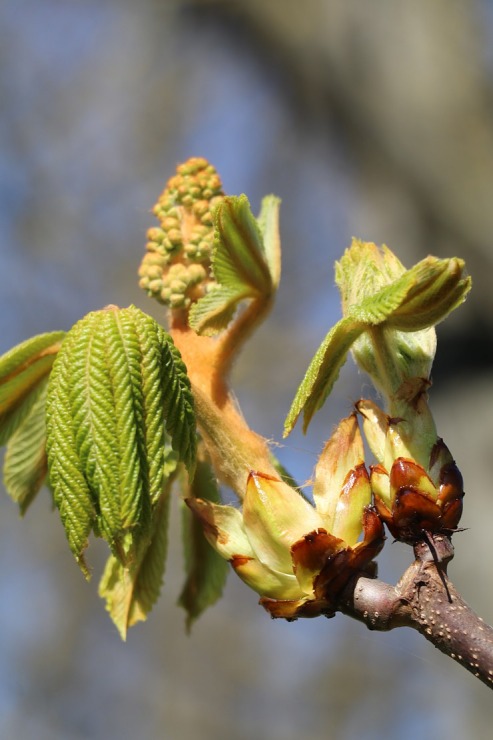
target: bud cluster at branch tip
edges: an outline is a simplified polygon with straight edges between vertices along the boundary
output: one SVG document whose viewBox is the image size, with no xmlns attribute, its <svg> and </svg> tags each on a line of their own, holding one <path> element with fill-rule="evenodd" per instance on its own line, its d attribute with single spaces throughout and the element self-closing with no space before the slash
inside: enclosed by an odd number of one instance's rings
<svg viewBox="0 0 493 740">
<path fill-rule="evenodd" d="M 270 475 L 252 471 L 249 476 L 241 511 L 231 506 L 220 505 L 199 499 L 187 499 L 187 503 L 202 523 L 205 536 L 221 556 L 228 560 L 241 579 L 261 596 L 261 603 L 272 616 L 290 619 L 323 615 L 332 617 L 337 609 L 338 597 L 351 578 L 360 573 L 374 574 L 372 561 L 384 544 L 383 526 L 371 504 L 371 492 L 368 475 L 363 462 L 363 444 L 355 414 L 341 421 L 322 453 L 315 472 L 314 496 L 315 506 L 284 482 Z"/>
<path fill-rule="evenodd" d="M 212 211 L 224 195 L 220 178 L 214 167 L 202 158 L 192 158 L 177 167 L 177 172 L 168 182 L 153 210 L 159 221 L 160 226 L 148 229 L 147 236 L 146 252 L 139 269 L 139 286 L 151 296 L 172 309 L 188 309 L 190 305 L 204 295 L 210 282 L 210 261 L 214 235 Z"/>
<path fill-rule="evenodd" d="M 385 412 L 370 400 L 360 400 L 356 406 L 363 419 L 363 430 L 378 464 L 370 467 L 370 480 L 377 511 L 396 539 L 413 543 L 423 538 L 425 532 L 451 535 L 457 528 L 462 512 L 463 487 L 461 475 L 449 450 L 438 434 L 428 403 L 427 391 L 431 385 L 430 375 L 436 349 L 435 325 L 463 301 L 470 287 L 470 278 L 464 277 L 464 262 L 456 258 L 443 260 L 428 256 L 408 272 L 388 248 L 355 240 L 336 267 L 336 278 L 341 292 L 344 315 L 363 315 L 370 326 L 353 344 L 352 352 L 359 366 L 368 373 L 383 398 Z M 379 321 L 371 322 L 372 317 L 378 317 Z"/>
</svg>

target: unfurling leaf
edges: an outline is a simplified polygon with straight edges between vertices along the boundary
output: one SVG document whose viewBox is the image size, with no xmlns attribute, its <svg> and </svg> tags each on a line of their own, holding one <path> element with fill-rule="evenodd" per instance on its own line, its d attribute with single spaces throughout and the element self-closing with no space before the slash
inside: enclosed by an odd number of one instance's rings
<svg viewBox="0 0 493 740">
<path fill-rule="evenodd" d="M 65 333 L 61 331 L 42 334 L 34 337 L 18 345 L 0 357 L 0 445 L 4 445 L 26 417 L 37 397 L 38 386 L 49 374 Z"/>
<path fill-rule="evenodd" d="M 191 307 L 189 319 L 190 326 L 200 334 L 212 334 L 226 328 L 240 302 L 246 299 L 268 299 L 278 285 L 280 270 L 280 254 L 277 227 L 277 216 L 278 200 L 272 196 L 264 202 L 259 223 L 253 215 L 246 195 L 224 197 L 215 208 L 214 215 L 214 224 L 215 228 L 212 267 L 216 285 L 212 284 L 207 294 Z"/>
<path fill-rule="evenodd" d="M 321 408 L 338 377 L 340 369 L 345 362 L 349 351 L 353 343 L 364 331 L 365 325 L 348 317 L 339 321 L 330 331 L 318 349 L 310 364 L 303 380 L 299 387 L 284 425 L 284 436 L 288 435 L 292 430 L 300 413 L 304 412 L 303 430 L 306 430 L 313 415 Z"/>
<path fill-rule="evenodd" d="M 45 481 L 47 473 L 46 444 L 46 424 L 45 420 L 47 383 L 45 379 L 40 385 L 36 393 L 34 402 L 27 415 L 10 438 L 8 443 L 4 461 L 4 484 L 7 492 L 13 500 L 19 504 L 20 510 L 23 515 Z"/>
<path fill-rule="evenodd" d="M 285 423 L 285 437 L 292 429 L 300 413 L 304 413 L 304 432 L 316 411 L 321 408 L 329 394 L 350 349 L 359 367 L 369 374 L 378 391 L 387 397 L 394 396 L 405 382 L 416 377 L 428 378 L 436 349 L 434 327 L 463 302 L 471 286 L 471 279 L 464 276 L 464 262 L 456 258 L 444 259 L 429 256 L 407 271 L 387 247 L 378 248 L 375 244 L 355 240 L 336 265 L 336 281 L 342 297 L 343 317 L 330 331 L 316 353 L 298 390 Z"/>
<path fill-rule="evenodd" d="M 132 563 L 126 568 L 113 554 L 108 558 L 99 586 L 99 596 L 106 600 L 106 608 L 122 639 L 126 639 L 127 629 L 140 621 L 144 621 L 159 597 L 165 569 L 168 538 L 167 534 L 171 484 L 173 476 L 170 476 L 165 490 L 158 501 L 152 516 L 152 523 L 149 539 L 141 540 Z"/>
<path fill-rule="evenodd" d="M 185 556 L 185 564 L 187 577 L 178 603 L 187 611 L 187 629 L 200 616 L 205 609 L 212 605 L 220 598 L 226 581 L 229 565 L 212 547 L 206 540 L 201 523 L 188 507 L 184 505 L 182 514 L 183 518 L 182 523 L 183 540 Z M 198 461 L 195 475 L 188 494 L 193 499 L 197 498 L 215 503 L 220 503 L 220 496 L 216 480 L 209 464 L 204 461 Z"/>
<path fill-rule="evenodd" d="M 141 543 L 148 538 L 154 509 L 161 496 L 165 482 L 165 440 L 168 433 L 173 448 L 189 470 L 193 471 L 195 452 L 195 422 L 190 385 L 183 362 L 170 337 L 153 319 L 132 306 L 126 309 L 111 306 L 89 314 L 70 329 L 50 376 L 47 404 L 47 445 L 50 481 L 71 549 L 85 574 L 89 575 L 82 556 L 91 530 L 106 539 L 118 561 L 129 566 L 138 556 Z"/>
</svg>

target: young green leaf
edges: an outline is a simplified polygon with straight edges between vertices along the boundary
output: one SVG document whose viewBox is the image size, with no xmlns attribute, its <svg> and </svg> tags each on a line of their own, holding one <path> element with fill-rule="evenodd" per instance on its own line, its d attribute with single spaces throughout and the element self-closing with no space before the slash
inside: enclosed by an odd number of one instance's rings
<svg viewBox="0 0 493 740">
<path fill-rule="evenodd" d="M 310 364 L 303 380 L 299 387 L 284 425 L 284 436 L 286 437 L 292 430 L 300 413 L 304 412 L 303 430 L 306 431 L 309 423 L 314 414 L 321 408 L 337 379 L 340 370 L 352 345 L 365 329 L 365 324 L 349 317 L 339 321 L 330 331 L 318 349 Z"/>
<path fill-rule="evenodd" d="M 47 453 L 50 483 L 52 487 L 55 503 L 58 507 L 70 548 L 86 578 L 91 577 L 83 555 L 88 543 L 88 536 L 96 520 L 96 502 L 88 486 L 77 450 L 71 398 L 72 366 L 71 349 L 76 348 L 78 338 L 76 332 L 69 332 L 54 366 L 48 388 L 46 411 L 47 439 Z"/>
<path fill-rule="evenodd" d="M 12 499 L 19 504 L 20 510 L 23 515 L 45 481 L 47 473 L 46 444 L 46 424 L 45 420 L 47 381 L 45 380 L 40 385 L 34 402 L 29 413 L 9 440 L 4 460 L 3 476 L 6 490 Z"/>
<path fill-rule="evenodd" d="M 47 409 L 47 445 L 51 484 L 72 551 L 84 569 L 82 555 L 91 529 L 95 529 L 109 544 L 115 556 L 125 565 L 134 559 L 150 525 L 152 509 L 160 498 L 164 484 L 166 431 L 179 458 L 193 471 L 195 452 L 195 419 L 190 385 L 183 362 L 170 337 L 153 319 L 132 306 L 126 309 L 110 308 L 88 314 L 71 329 L 54 366 L 49 385 Z"/>
<path fill-rule="evenodd" d="M 246 287 L 243 293 L 236 288 L 219 285 L 214 285 L 205 296 L 191 306 L 189 316 L 189 323 L 190 327 L 199 334 L 209 336 L 213 335 L 224 329 L 230 322 L 237 308 L 240 301 L 246 298 L 251 297 L 249 289 Z"/>
<path fill-rule="evenodd" d="M 29 339 L 13 348 L 0 358 L 0 445 L 6 444 L 9 438 L 26 417 L 37 397 L 35 392 L 39 385 L 50 371 L 65 334 L 61 331 L 42 334 Z"/>
<path fill-rule="evenodd" d="M 276 203 L 273 198 L 264 205 L 261 215 L 261 225 L 267 239 L 267 253 L 261 229 L 251 211 L 248 199 L 244 195 L 237 197 L 224 197 L 217 206 L 214 213 L 215 234 L 212 261 L 212 269 L 217 285 L 191 307 L 189 319 L 190 326 L 199 333 L 209 335 L 226 328 L 240 302 L 249 298 L 268 298 L 278 284 L 280 264 L 278 234 L 276 240 Z"/>
<path fill-rule="evenodd" d="M 252 292 L 263 294 L 272 290 L 272 280 L 266 259 L 262 237 L 258 224 L 251 211 L 249 201 L 245 195 L 225 197 L 218 205 L 214 213 L 215 237 L 213 260 L 213 271 L 217 282 L 223 285 L 243 289 L 248 286 Z"/>
<path fill-rule="evenodd" d="M 178 602 L 187 612 L 187 629 L 191 628 L 192 623 L 199 617 L 206 608 L 212 605 L 220 598 L 226 581 L 229 565 L 211 546 L 206 540 L 201 523 L 187 506 L 183 505 L 182 518 L 182 530 L 187 578 Z M 194 479 L 190 489 L 189 497 L 198 498 L 220 504 L 220 496 L 217 484 L 212 469 L 206 461 L 199 461 Z"/>
<path fill-rule="evenodd" d="M 329 333 L 317 351 L 298 390 L 285 423 L 284 436 L 290 433 L 300 413 L 304 412 L 304 432 L 316 411 L 321 408 L 330 392 L 350 348 L 359 367 L 368 372 L 378 390 L 385 395 L 394 394 L 405 380 L 420 373 L 428 376 L 435 350 L 434 325 L 442 320 L 464 300 L 471 286 L 470 278 L 464 276 L 464 262 L 456 258 L 440 259 L 429 256 L 407 271 L 388 248 L 355 240 L 336 267 L 336 281 L 341 293 L 344 316 Z M 380 327 L 377 340 L 373 327 Z"/>
<path fill-rule="evenodd" d="M 128 628 L 140 621 L 144 621 L 159 597 L 164 575 L 167 550 L 167 535 L 171 484 L 173 476 L 171 476 L 153 512 L 150 535 L 146 539 L 141 541 L 137 547 L 134 560 L 127 568 L 113 555 L 109 556 L 99 586 L 99 596 L 106 600 L 106 609 L 124 641 Z"/>
</svg>

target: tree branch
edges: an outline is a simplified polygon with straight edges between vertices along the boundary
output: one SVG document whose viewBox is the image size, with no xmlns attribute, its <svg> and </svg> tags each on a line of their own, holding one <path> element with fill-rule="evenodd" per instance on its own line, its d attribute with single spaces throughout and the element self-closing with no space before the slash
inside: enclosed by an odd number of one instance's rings
<svg viewBox="0 0 493 740">
<path fill-rule="evenodd" d="M 369 629 L 383 631 L 405 626 L 415 629 L 437 648 L 460 664 L 488 686 L 493 688 L 493 628 L 485 623 L 464 601 L 447 576 L 447 566 L 453 555 L 453 547 L 448 537 L 435 535 L 417 544 L 414 549 L 416 558 L 395 587 L 381 581 L 359 576 L 347 587 L 339 604 L 340 611 L 366 624 Z"/>
</svg>

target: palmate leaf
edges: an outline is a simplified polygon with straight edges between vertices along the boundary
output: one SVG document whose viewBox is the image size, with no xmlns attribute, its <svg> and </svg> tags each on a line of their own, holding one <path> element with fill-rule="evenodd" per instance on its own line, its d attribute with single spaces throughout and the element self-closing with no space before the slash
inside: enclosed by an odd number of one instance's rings
<svg viewBox="0 0 493 740">
<path fill-rule="evenodd" d="M 13 348 L 0 358 L 0 445 L 6 444 L 9 438 L 26 417 L 36 399 L 38 386 L 50 372 L 57 353 L 66 332 L 61 331 L 42 334 L 29 339 Z"/>
<path fill-rule="evenodd" d="M 43 380 L 37 392 L 33 394 L 36 398 L 29 412 L 9 440 L 4 460 L 3 476 L 6 490 L 12 499 L 19 504 L 20 510 L 23 515 L 45 481 L 47 474 L 46 443 L 46 424 L 45 420 L 47 380 Z"/>
<path fill-rule="evenodd" d="M 50 376 L 47 406 L 47 445 L 51 484 L 71 548 L 82 569 L 88 574 L 82 555 L 91 529 L 107 540 L 115 556 L 123 565 L 130 564 L 137 557 L 141 541 L 146 539 L 152 520 L 153 509 L 160 497 L 165 483 L 165 431 L 169 434 L 173 448 L 189 470 L 193 471 L 195 452 L 195 420 L 190 385 L 183 362 L 170 337 L 153 319 L 132 306 L 126 309 L 110 308 L 88 314 L 70 330 Z"/>
<path fill-rule="evenodd" d="M 203 612 L 207 608 L 215 603 L 221 597 L 229 569 L 229 564 L 213 549 L 204 536 L 202 524 L 189 508 L 183 503 L 182 516 L 182 535 L 185 558 L 186 580 L 178 602 L 185 610 L 187 614 L 187 629 L 190 629 L 193 623 Z M 221 502 L 218 486 L 209 462 L 202 460 L 198 462 L 195 476 L 188 493 L 190 498 L 198 498 L 216 503 Z"/>
<path fill-rule="evenodd" d="M 272 196 L 264 203 L 259 222 L 253 217 L 247 197 L 243 195 L 222 198 L 214 213 L 214 223 L 215 229 L 212 268 L 217 285 L 213 287 L 209 293 L 192 306 L 189 318 L 189 325 L 198 333 L 210 335 L 226 328 L 241 301 L 250 298 L 269 297 L 278 284 L 280 269 L 280 253 L 277 220 L 278 205 L 279 201 Z"/>
</svg>

